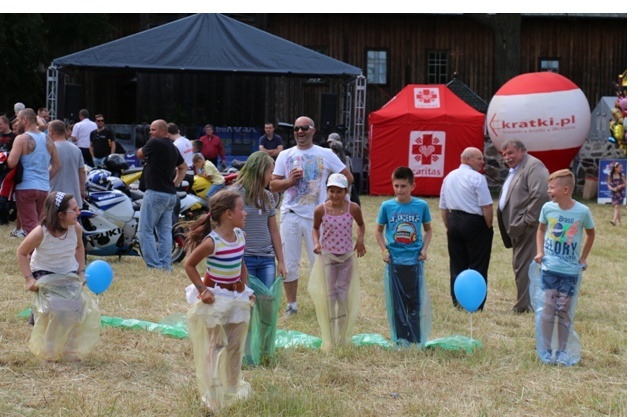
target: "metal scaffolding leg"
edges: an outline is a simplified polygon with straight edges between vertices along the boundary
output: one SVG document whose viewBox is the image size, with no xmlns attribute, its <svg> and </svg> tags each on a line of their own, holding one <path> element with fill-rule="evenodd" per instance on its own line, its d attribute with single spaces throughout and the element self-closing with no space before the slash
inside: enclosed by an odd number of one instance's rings
<svg viewBox="0 0 638 417">
<path fill-rule="evenodd" d="M 51 120 L 57 119 L 58 107 L 58 88 L 59 72 L 57 67 L 53 65 L 48 68 L 47 73 L 47 101 L 46 99 L 47 106 Z"/>
<path fill-rule="evenodd" d="M 352 151 L 353 157 L 364 158 L 364 149 L 365 119 L 366 87 L 366 80 L 365 76 L 361 75 L 356 78 L 354 100 L 354 109 L 352 147 Z M 364 160 L 364 170 L 367 165 L 367 161 Z"/>
</svg>

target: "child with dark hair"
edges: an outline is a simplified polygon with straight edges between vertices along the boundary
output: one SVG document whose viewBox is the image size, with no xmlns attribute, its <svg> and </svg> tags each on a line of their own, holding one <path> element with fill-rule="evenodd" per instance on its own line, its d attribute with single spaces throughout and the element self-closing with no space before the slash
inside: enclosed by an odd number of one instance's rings
<svg viewBox="0 0 638 417">
<path fill-rule="evenodd" d="M 607 179 L 607 186 L 611 192 L 611 202 L 614 208 L 614 212 L 612 220 L 609 222 L 614 226 L 619 225 L 622 223 L 621 219 L 620 206 L 623 205 L 626 193 L 626 178 L 623 172 L 623 165 L 618 162 L 614 162 L 610 173 Z"/>
<path fill-rule="evenodd" d="M 397 167 L 392 175 L 392 182 L 396 198 L 382 203 L 377 219 L 376 239 L 382 251 L 383 261 L 387 264 L 385 277 L 386 303 L 392 339 L 397 344 L 413 343 L 423 345 L 427 342 L 431 325 L 430 299 L 425 279 L 423 261 L 427 260 L 427 250 L 432 237 L 431 215 L 426 201 L 412 197 L 411 193 L 415 187 L 413 171 L 407 167 Z M 422 226 L 424 234 L 420 231 Z"/>
<path fill-rule="evenodd" d="M 82 359 L 90 353 L 99 339 L 100 315 L 95 302 L 83 286 L 85 265 L 84 248 L 82 240 L 82 229 L 77 220 L 80 210 L 72 194 L 53 192 L 45 199 L 41 222 L 26 237 L 17 248 L 17 261 L 26 282 L 26 289 L 36 293 L 33 320 L 34 327 L 28 347 L 37 357 L 48 360 L 67 360 L 72 361 Z"/>
</svg>

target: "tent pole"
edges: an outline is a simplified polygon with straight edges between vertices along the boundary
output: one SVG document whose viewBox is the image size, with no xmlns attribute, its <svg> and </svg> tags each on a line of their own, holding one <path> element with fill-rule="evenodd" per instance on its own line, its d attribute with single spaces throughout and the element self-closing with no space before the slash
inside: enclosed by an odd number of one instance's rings
<svg viewBox="0 0 638 417">
<path fill-rule="evenodd" d="M 58 67 L 52 64 L 47 71 L 47 76 L 46 95 L 47 99 L 46 103 L 50 114 L 51 120 L 57 119 L 58 107 L 58 86 L 59 74 Z"/>
</svg>

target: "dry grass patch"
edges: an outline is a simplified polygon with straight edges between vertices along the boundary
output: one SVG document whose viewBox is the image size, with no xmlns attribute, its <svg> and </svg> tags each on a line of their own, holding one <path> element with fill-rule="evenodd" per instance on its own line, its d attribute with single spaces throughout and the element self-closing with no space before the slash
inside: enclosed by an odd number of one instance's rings
<svg viewBox="0 0 638 417">
<path fill-rule="evenodd" d="M 410 349 L 399 351 L 372 346 L 340 348 L 329 354 L 313 349 L 277 349 L 275 360 L 266 367 L 246 368 L 243 376 L 253 386 L 254 396 L 223 411 L 226 416 L 470 416 L 627 415 L 627 226 L 613 227 L 608 223 L 612 207 L 590 204 L 597 226 L 597 238 L 584 279 L 574 326 L 583 343 L 582 363 L 572 368 L 545 366 L 536 358 L 533 316 L 509 313 L 516 293 L 511 265 L 511 251 L 504 249 L 496 230 L 490 269 L 486 310 L 472 316 L 472 335 L 484 345 L 473 353 Z M 11 228 L 0 226 L 0 309 L 4 312 L 0 320 L 0 416 L 188 416 L 209 414 L 198 400 L 190 341 L 143 331 L 103 328 L 98 346 L 90 359 L 78 364 L 38 362 L 26 348 L 31 328 L 18 314 L 31 304 L 14 257 L 19 240 L 7 237 Z M 179 265 L 172 274 L 150 272 L 139 258 L 108 258 L 116 275 L 111 288 L 99 298 L 103 315 L 157 322 L 170 315 L 186 313 L 184 290 L 189 281 Z M 459 334 L 470 337 L 470 315 L 453 309 L 450 298 L 447 245 L 436 199 L 427 199 L 433 215 L 434 238 L 429 251 L 426 274 L 433 310 L 431 339 Z M 367 231 L 366 244 L 369 253 L 361 259 L 362 305 L 354 333 L 378 333 L 389 339 L 383 282 L 384 265 L 373 235 L 378 207 L 385 198 L 362 196 Z M 308 262 L 302 261 L 297 316 L 284 319 L 282 302 L 279 328 L 320 335 L 314 311 L 307 290 Z"/>
</svg>

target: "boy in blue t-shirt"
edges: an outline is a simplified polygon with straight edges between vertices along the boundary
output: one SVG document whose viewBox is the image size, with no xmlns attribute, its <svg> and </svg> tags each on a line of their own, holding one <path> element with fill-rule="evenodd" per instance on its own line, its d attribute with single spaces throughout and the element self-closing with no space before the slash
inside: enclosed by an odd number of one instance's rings
<svg viewBox="0 0 638 417">
<path fill-rule="evenodd" d="M 548 179 L 548 194 L 551 201 L 546 203 L 541 210 L 536 240 L 537 246 L 537 254 L 534 259 L 537 263 L 541 263 L 541 287 L 543 291 L 543 307 L 540 319 L 540 334 L 542 338 L 542 346 L 539 352 L 540 359 L 545 363 L 551 363 L 552 354 L 551 347 L 555 317 L 558 316 L 558 348 L 556 354 L 556 363 L 563 365 L 572 364 L 565 350 L 569 336 L 573 318 L 570 314 L 571 305 L 576 289 L 580 272 L 587 268 L 587 257 L 593 245 L 595 234 L 593 217 L 588 207 L 572 199 L 575 180 L 571 170 L 564 169 L 552 173 Z M 583 229 L 587 237 L 583 245 Z"/>
<path fill-rule="evenodd" d="M 427 341 L 432 316 L 424 311 L 430 308 L 426 284 L 422 272 L 422 261 L 427 260 L 427 249 L 432 238 L 431 217 L 427 202 L 412 197 L 411 193 L 414 189 L 414 174 L 409 167 L 399 167 L 392 173 L 392 182 L 396 198 L 382 203 L 377 220 L 376 239 L 383 253 L 383 261 L 388 264 L 385 284 L 388 313 L 393 341 L 423 344 Z M 421 226 L 425 233 L 421 234 Z"/>
</svg>

